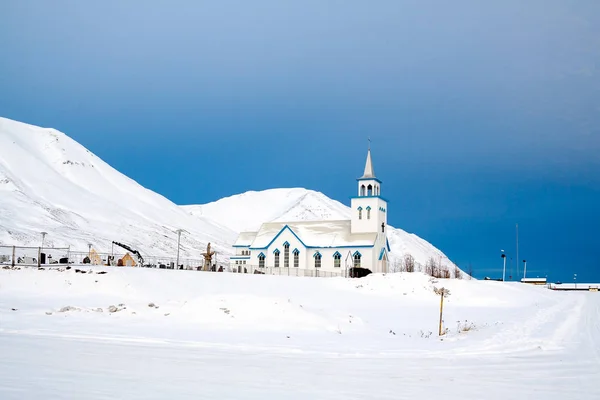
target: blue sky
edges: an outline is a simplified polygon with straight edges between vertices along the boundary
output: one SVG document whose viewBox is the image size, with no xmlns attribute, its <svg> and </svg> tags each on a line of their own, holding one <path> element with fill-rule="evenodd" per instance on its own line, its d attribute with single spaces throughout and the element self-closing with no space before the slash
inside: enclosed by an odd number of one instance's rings
<svg viewBox="0 0 600 400">
<path fill-rule="evenodd" d="M 371 137 L 375 170 L 384 183 L 382 194 L 390 200 L 389 222 L 430 241 L 465 269 L 470 262 L 477 276 L 501 276 L 500 248 L 515 256 L 515 224 L 519 222 L 519 259 L 527 258 L 530 275 L 565 281 L 600 280 L 600 2 L 595 0 L 572 2 L 545 0 L 488 2 L 474 1 L 212 1 L 47 2 L 26 1 L 0 2 L 0 116 L 62 130 L 134 180 L 180 204 L 202 203 L 245 191 L 281 187 L 308 187 L 348 204 L 364 165 L 367 137 Z M 514 259 L 507 274 L 518 275 Z"/>
</svg>

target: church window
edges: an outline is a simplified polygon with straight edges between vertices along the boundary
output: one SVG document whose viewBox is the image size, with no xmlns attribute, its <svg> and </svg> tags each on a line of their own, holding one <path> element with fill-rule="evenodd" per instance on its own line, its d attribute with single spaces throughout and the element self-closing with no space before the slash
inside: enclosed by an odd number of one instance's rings
<svg viewBox="0 0 600 400">
<path fill-rule="evenodd" d="M 361 266 L 361 254 L 357 252 L 356 252 L 353 257 L 353 262 L 354 260 L 353 266 L 356 268 L 360 268 Z"/>
<path fill-rule="evenodd" d="M 258 258 L 259 258 L 259 268 L 264 268 L 265 266 L 265 255 L 261 253 Z"/>
<path fill-rule="evenodd" d="M 366 191 L 365 185 L 362 185 L 360 191 L 360 196 L 365 196 L 365 189 Z"/>
<path fill-rule="evenodd" d="M 341 266 L 341 254 L 338 252 L 337 251 L 334 255 L 334 267 L 336 268 L 340 268 Z"/>
<path fill-rule="evenodd" d="M 367 212 L 367 219 L 370 219 L 371 213 L 371 208 L 370 206 L 366 208 Z"/>
<path fill-rule="evenodd" d="M 373 189 L 372 185 L 368 185 L 367 190 L 367 194 L 368 196 L 372 196 L 373 192 Z"/>
<path fill-rule="evenodd" d="M 321 254 L 317 252 L 314 257 L 315 268 L 321 268 Z"/>
<path fill-rule="evenodd" d="M 284 245 L 284 266 L 285 268 L 289 268 L 289 247 L 290 247 L 289 243 L 286 242 Z"/>
<path fill-rule="evenodd" d="M 361 220 L 362 218 L 362 207 L 358 207 L 358 219 Z"/>
<path fill-rule="evenodd" d="M 299 266 L 299 252 L 296 248 L 293 253 L 294 257 L 294 261 L 293 259 L 294 264 L 294 268 L 298 268 Z"/>
<path fill-rule="evenodd" d="M 274 255 L 274 266 L 275 268 L 279 268 L 280 264 L 280 254 L 278 250 L 277 250 Z"/>
</svg>

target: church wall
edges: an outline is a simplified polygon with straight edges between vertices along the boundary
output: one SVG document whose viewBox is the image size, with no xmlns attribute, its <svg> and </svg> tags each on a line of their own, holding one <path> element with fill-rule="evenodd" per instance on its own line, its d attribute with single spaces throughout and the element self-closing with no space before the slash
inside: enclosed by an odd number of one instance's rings
<svg viewBox="0 0 600 400">
<path fill-rule="evenodd" d="M 351 199 L 352 222 L 352 226 L 351 228 L 353 233 L 380 232 L 382 222 L 386 223 L 386 214 L 379 208 L 387 209 L 387 203 L 383 200 L 377 197 L 361 197 Z M 371 206 L 371 219 L 367 219 L 367 213 L 366 208 Z M 358 219 L 359 214 L 358 207 L 362 207 L 362 219 Z"/>
</svg>

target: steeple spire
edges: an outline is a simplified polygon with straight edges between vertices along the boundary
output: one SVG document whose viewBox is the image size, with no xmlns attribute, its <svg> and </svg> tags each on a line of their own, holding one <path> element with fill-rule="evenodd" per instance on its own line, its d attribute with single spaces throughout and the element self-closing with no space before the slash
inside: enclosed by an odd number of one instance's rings
<svg viewBox="0 0 600 400">
<path fill-rule="evenodd" d="M 372 163 L 370 147 L 370 137 L 369 139 L 369 144 L 366 162 L 364 171 L 363 175 L 360 179 L 369 178 L 375 178 L 375 176 Z"/>
</svg>

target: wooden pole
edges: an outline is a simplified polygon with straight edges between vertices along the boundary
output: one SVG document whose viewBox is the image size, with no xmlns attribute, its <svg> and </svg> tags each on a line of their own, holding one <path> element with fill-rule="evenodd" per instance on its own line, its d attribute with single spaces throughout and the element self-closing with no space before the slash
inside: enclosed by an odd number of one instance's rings
<svg viewBox="0 0 600 400">
<path fill-rule="evenodd" d="M 444 288 L 442 288 L 441 291 L 440 310 L 439 329 L 439 336 L 442 336 L 442 328 L 443 304 L 444 292 Z"/>
</svg>

